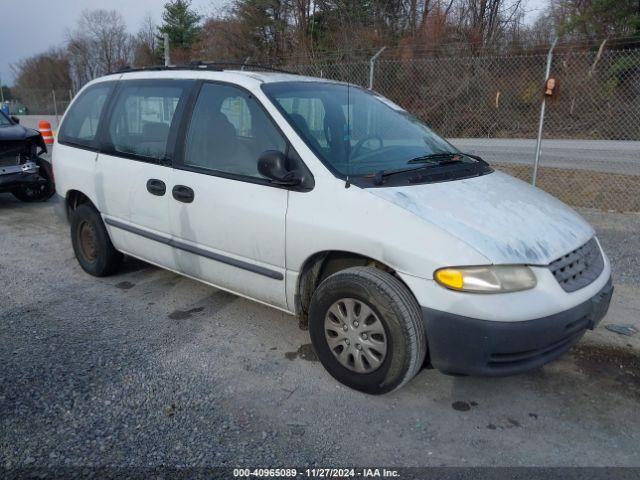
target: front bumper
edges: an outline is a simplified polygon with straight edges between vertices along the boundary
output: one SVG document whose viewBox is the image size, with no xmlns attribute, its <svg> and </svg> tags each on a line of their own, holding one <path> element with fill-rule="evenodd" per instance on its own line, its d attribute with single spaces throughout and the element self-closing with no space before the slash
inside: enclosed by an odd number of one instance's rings
<svg viewBox="0 0 640 480">
<path fill-rule="evenodd" d="M 20 164 L 0 166 L 0 192 L 11 192 L 18 188 L 31 184 L 45 184 L 49 181 L 41 174 L 42 170 L 38 160 L 30 160 Z"/>
<path fill-rule="evenodd" d="M 445 373 L 488 376 L 502 376 L 515 374 L 539 367 L 559 357 L 577 343 L 588 329 L 594 329 L 607 312 L 613 291 L 611 277 L 605 286 L 592 298 L 568 310 L 549 316 L 532 320 L 512 322 L 481 320 L 422 307 L 431 363 L 436 368 Z"/>
<path fill-rule="evenodd" d="M 38 174 L 39 167 L 34 161 L 28 161 L 22 164 L 20 164 L 0 167 L 0 192 L 11 191 L 11 190 L 29 183 L 38 183 L 45 180 Z"/>
</svg>

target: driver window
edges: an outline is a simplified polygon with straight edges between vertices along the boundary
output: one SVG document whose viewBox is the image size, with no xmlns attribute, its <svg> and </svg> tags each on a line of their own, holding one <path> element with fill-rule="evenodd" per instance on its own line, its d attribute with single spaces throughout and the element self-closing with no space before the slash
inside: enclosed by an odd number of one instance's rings
<svg viewBox="0 0 640 480">
<path fill-rule="evenodd" d="M 285 140 L 254 98 L 249 93 L 235 87 L 225 85 L 205 83 L 202 87 L 194 108 L 187 135 L 185 157 L 185 164 L 191 166 L 214 171 L 258 178 L 264 178 L 257 170 L 258 159 L 265 150 L 277 150 L 284 153 L 286 148 Z"/>
<path fill-rule="evenodd" d="M 297 129 L 307 138 L 311 138 L 317 142 L 317 146 L 327 150 L 330 146 L 326 135 L 325 114 L 325 109 L 323 101 L 319 98 L 295 97 L 287 97 L 278 99 L 282 107 L 287 113 Z"/>
</svg>

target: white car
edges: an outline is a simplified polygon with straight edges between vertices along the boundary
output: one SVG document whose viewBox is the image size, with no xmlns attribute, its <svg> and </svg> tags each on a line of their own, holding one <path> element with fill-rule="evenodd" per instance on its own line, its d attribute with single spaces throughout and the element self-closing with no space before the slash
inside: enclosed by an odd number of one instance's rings
<svg viewBox="0 0 640 480">
<path fill-rule="evenodd" d="M 373 92 L 343 83 L 283 73 L 227 70 L 211 65 L 128 71 L 96 79 L 84 87 L 66 112 L 52 153 L 60 213 L 70 220 L 72 245 L 82 269 L 95 276 L 115 273 L 125 254 L 309 320 L 310 339 L 320 360 L 330 374 L 347 386 L 370 393 L 385 393 L 401 387 L 425 365 L 457 375 L 508 375 L 539 367 L 566 352 L 606 314 L 612 293 L 610 264 L 591 228 L 578 214 L 548 194 L 492 168 L 480 158 L 462 153 L 396 104 Z"/>
</svg>

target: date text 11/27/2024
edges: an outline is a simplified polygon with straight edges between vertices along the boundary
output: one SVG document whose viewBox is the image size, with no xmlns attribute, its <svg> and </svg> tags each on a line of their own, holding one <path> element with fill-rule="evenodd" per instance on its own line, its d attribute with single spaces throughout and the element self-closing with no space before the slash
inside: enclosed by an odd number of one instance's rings
<svg viewBox="0 0 640 480">
<path fill-rule="evenodd" d="M 272 469 L 268 468 L 258 468 L 254 469 L 233 469 L 233 477 L 249 477 L 282 478 L 302 476 L 309 478 L 340 478 L 351 477 L 374 478 L 399 478 L 399 471 L 390 469 L 370 468 L 357 469 L 349 468 L 316 468 L 300 470 L 292 468 L 276 468 Z"/>
</svg>

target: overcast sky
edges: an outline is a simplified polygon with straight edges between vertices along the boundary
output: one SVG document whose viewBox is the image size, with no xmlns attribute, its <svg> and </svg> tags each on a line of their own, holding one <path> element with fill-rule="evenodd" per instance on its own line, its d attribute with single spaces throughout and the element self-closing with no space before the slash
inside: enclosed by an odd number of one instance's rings
<svg viewBox="0 0 640 480">
<path fill-rule="evenodd" d="M 118 10 L 122 13 L 130 31 L 135 32 L 139 27 L 144 17 L 149 13 L 159 23 L 162 9 L 166 0 L 0 0 L 2 4 L 2 14 L 0 28 L 0 77 L 3 84 L 11 85 L 14 81 L 10 65 L 22 59 L 47 50 L 51 47 L 59 46 L 64 42 L 66 29 L 73 28 L 80 12 L 84 9 L 102 8 Z M 229 0 L 192 0 L 192 5 L 202 14 L 221 13 L 229 3 Z M 531 21 L 548 0 L 526 0 L 527 20 Z"/>
<path fill-rule="evenodd" d="M 72 28 L 82 10 L 95 8 L 114 9 L 122 13 L 128 28 L 131 32 L 137 31 L 145 16 L 149 13 L 159 23 L 163 6 L 166 0 L 6 0 L 0 0 L 2 13 L 0 27 L 0 77 L 3 84 L 13 84 L 13 74 L 9 66 L 22 59 L 44 51 L 55 46 L 59 46 L 64 42 L 67 29 Z M 228 4 L 228 0 L 192 0 L 192 6 L 202 14 L 208 14 L 221 11 Z"/>
</svg>

